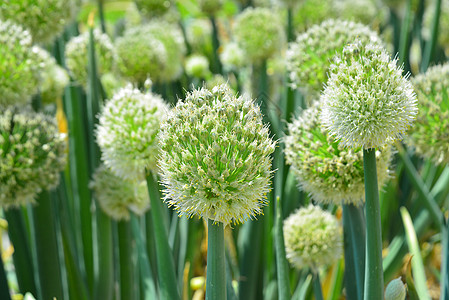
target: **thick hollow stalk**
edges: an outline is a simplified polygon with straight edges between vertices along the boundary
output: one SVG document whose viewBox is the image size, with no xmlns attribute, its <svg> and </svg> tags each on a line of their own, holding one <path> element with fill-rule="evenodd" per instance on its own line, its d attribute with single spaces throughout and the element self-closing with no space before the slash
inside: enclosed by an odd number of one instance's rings
<svg viewBox="0 0 449 300">
<path fill-rule="evenodd" d="M 20 209 L 10 209 L 3 212 L 8 223 L 8 232 L 9 238 L 14 247 L 13 259 L 20 292 L 24 294 L 27 292 L 37 295 L 35 280 L 33 276 L 35 266 L 33 266 L 31 252 L 30 243 L 27 237 L 25 226 L 25 224 L 22 213 Z"/>
<path fill-rule="evenodd" d="M 0 299 L 8 300 L 12 299 L 10 297 L 9 288 L 3 262 L 1 255 L 0 257 Z"/>
<path fill-rule="evenodd" d="M 363 211 L 363 207 L 357 207 L 351 204 L 344 204 L 343 209 L 344 245 L 345 267 L 345 279 L 346 295 L 348 300 L 363 300 L 363 290 L 365 270 L 365 220 Z"/>
<path fill-rule="evenodd" d="M 61 273 L 57 240 L 55 228 L 54 217 L 55 212 L 51 200 L 50 195 L 48 191 L 43 191 L 38 195 L 37 205 L 33 206 L 32 211 L 35 234 L 36 250 L 38 266 L 38 272 L 40 279 L 40 283 L 42 295 L 42 299 L 63 299 L 63 293 Z"/>
<path fill-rule="evenodd" d="M 176 300 L 181 298 L 177 287 L 173 255 L 168 242 L 168 237 L 167 228 L 164 219 L 163 203 L 159 196 L 159 187 L 156 180 L 154 179 L 152 174 L 147 176 L 147 185 L 150 198 L 151 206 L 152 223 L 153 227 L 156 247 L 157 267 L 159 275 L 160 293 L 161 299 L 167 299 Z"/>
<path fill-rule="evenodd" d="M 226 300 L 226 277 L 225 258 L 224 235 L 224 228 L 223 223 L 214 221 L 209 219 L 208 222 L 208 240 L 207 263 L 206 293 L 206 300 Z"/>
<path fill-rule="evenodd" d="M 380 214 L 380 207 L 378 189 L 375 148 L 363 149 L 364 167 L 365 191 L 365 196 L 366 204 L 365 208 L 366 222 L 366 254 L 365 273 L 364 296 L 364 300 L 379 299 L 383 299 L 383 291 L 384 287 L 383 280 L 382 255 L 381 219 Z"/>
<path fill-rule="evenodd" d="M 131 230 L 129 222 L 125 221 L 121 221 L 117 223 L 118 233 L 119 257 L 120 265 L 119 263 L 120 275 L 120 299 L 135 299 L 134 290 L 134 273 L 133 269 L 134 269 L 132 257 L 133 256 L 132 245 Z"/>
<path fill-rule="evenodd" d="M 317 270 L 313 271 L 313 287 L 314 295 L 316 300 L 322 300 L 324 299 L 323 296 L 321 284 L 320 279 L 320 277 Z"/>
<path fill-rule="evenodd" d="M 222 74 L 222 66 L 221 62 L 219 58 L 218 50 L 220 46 L 218 36 L 218 29 L 216 24 L 215 17 L 212 16 L 210 19 L 211 21 L 213 31 L 212 34 L 213 55 L 214 59 L 214 73 Z"/>
<path fill-rule="evenodd" d="M 276 208 L 275 231 L 275 236 L 276 258 L 277 271 L 278 291 L 278 300 L 286 300 L 291 298 L 289 283 L 289 273 L 288 263 L 286 259 L 286 255 L 285 248 L 283 230 L 282 210 L 279 197 L 277 197 L 276 202 Z"/>
</svg>

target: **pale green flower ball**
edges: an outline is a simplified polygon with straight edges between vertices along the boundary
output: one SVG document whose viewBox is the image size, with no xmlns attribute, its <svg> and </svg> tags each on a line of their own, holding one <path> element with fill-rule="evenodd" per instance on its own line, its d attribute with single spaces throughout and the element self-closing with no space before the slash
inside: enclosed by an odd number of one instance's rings
<svg viewBox="0 0 449 300">
<path fill-rule="evenodd" d="M 58 128 L 55 120 L 43 114 L 26 111 L 19 112 L 14 109 L 6 109 L 0 116 L 0 204 L 3 208 L 18 207 L 27 203 L 33 202 L 36 195 L 43 190 L 47 190 L 56 186 L 59 182 L 60 172 L 64 169 L 66 162 L 66 143 L 63 136 L 58 132 Z"/>
<path fill-rule="evenodd" d="M 209 63 L 208 58 L 204 56 L 199 54 L 194 54 L 186 58 L 185 64 L 185 68 L 186 72 L 189 76 L 192 76 L 198 78 L 205 78 L 211 73 L 209 69 Z"/>
<path fill-rule="evenodd" d="M 0 5 L 0 19 L 6 20 L 10 20 L 25 27 L 31 34 L 35 43 L 45 43 L 50 42 L 63 31 L 65 25 L 69 22 L 72 17 L 73 8 L 74 4 L 72 0 L 5 0 Z"/>
<path fill-rule="evenodd" d="M 37 91 L 38 83 L 38 75 L 41 70 L 36 49 L 32 44 L 32 38 L 28 31 L 17 25 L 9 21 L 0 21 L 0 108 L 15 105 L 22 105 L 30 102 L 32 95 Z"/>
<path fill-rule="evenodd" d="M 48 52 L 43 49 L 39 48 L 39 54 L 41 61 L 42 69 L 42 73 L 40 73 L 40 83 L 39 90 L 41 99 L 43 103 L 55 103 L 57 99 L 61 98 L 64 92 L 64 89 L 70 80 L 69 76 L 66 70 L 57 64 L 55 58 L 51 56 Z"/>
<path fill-rule="evenodd" d="M 223 0 L 198 0 L 198 3 L 200 7 L 201 11 L 207 14 L 212 15 L 216 14 L 221 8 L 223 4 Z"/>
<path fill-rule="evenodd" d="M 174 5 L 173 0 L 134 0 L 134 1 L 139 9 L 142 13 L 144 15 L 150 18 L 163 16 L 165 14 L 169 12 L 170 8 Z"/>
<path fill-rule="evenodd" d="M 223 75 L 219 74 L 214 74 L 212 77 L 207 80 L 205 84 L 207 89 L 211 90 L 212 89 L 216 86 L 224 84 L 228 84 L 228 80 L 223 77 Z"/>
<path fill-rule="evenodd" d="M 365 194 L 364 179 L 363 153 L 360 148 L 354 149 L 345 149 L 330 137 L 322 127 L 320 123 L 319 116 L 321 110 L 320 103 L 316 102 L 313 106 L 303 111 L 301 115 L 288 124 L 288 133 L 284 139 L 286 162 L 292 166 L 292 170 L 296 177 L 302 190 L 309 193 L 314 200 L 323 203 L 332 203 L 337 205 L 346 204 L 360 205 L 364 203 Z M 389 164 L 392 152 L 390 146 L 381 148 L 376 150 L 377 172 L 379 185 L 382 186 L 389 177 Z"/>
<path fill-rule="evenodd" d="M 407 78 L 402 76 L 403 69 L 397 65 L 397 59 L 392 59 L 385 49 L 375 44 L 364 45 L 359 42 L 345 47 L 342 54 L 334 59 L 334 63 L 330 68 L 330 76 L 325 89 L 321 96 L 323 102 L 321 114 L 321 123 L 331 136 L 338 140 L 343 146 L 355 148 L 362 147 L 366 149 L 379 147 L 398 139 L 406 132 L 416 118 L 417 112 L 417 100 L 412 85 Z"/>
<path fill-rule="evenodd" d="M 163 42 L 152 35 L 149 31 L 146 25 L 133 27 L 123 33 L 125 34 L 116 40 L 115 45 L 118 56 L 118 68 L 122 76 L 135 83 L 142 83 L 149 77 L 158 82 L 162 76 L 163 71 L 170 62 L 168 62 L 167 51 Z"/>
<path fill-rule="evenodd" d="M 411 80 L 418 98 L 419 111 L 415 125 L 409 132 L 409 138 L 406 140 L 417 150 L 415 151 L 425 158 L 431 158 L 436 164 L 449 163 L 449 63 L 432 67 L 428 69 L 426 73 L 417 75 Z"/>
<path fill-rule="evenodd" d="M 66 45 L 65 50 L 66 64 L 72 78 L 85 87 L 87 86 L 88 76 L 88 56 L 89 32 L 87 31 L 77 37 L 73 37 Z M 108 35 L 103 33 L 99 29 L 94 29 L 94 41 L 98 73 L 100 76 L 105 73 L 111 72 L 113 69 L 117 60 L 117 56 L 116 51 Z"/>
<path fill-rule="evenodd" d="M 385 292 L 385 300 L 404 300 L 406 296 L 406 289 L 404 284 L 401 279 L 401 277 L 400 277 L 390 281 L 390 282 L 387 286 Z"/>
<path fill-rule="evenodd" d="M 243 96 L 236 97 L 227 85 L 219 85 L 210 90 L 203 88 L 187 94 L 185 101 L 179 101 L 161 127 L 160 142 L 161 148 L 160 163 L 162 183 L 165 187 L 165 201 L 182 215 L 202 217 L 226 224 L 232 223 L 241 223 L 262 213 L 262 206 L 267 204 L 266 195 L 270 191 L 271 165 L 271 155 L 274 151 L 276 145 L 269 136 L 268 127 L 263 125 L 260 109 L 250 98 Z"/>
<path fill-rule="evenodd" d="M 330 265 L 340 258 L 342 254 L 343 242 L 341 229 L 337 220 L 333 215 L 328 212 L 322 210 L 319 206 L 309 205 L 310 206 L 298 209 L 285 220 L 283 225 L 285 246 L 287 259 L 296 268 L 301 269 L 308 267 L 315 271 L 320 267 L 324 267 Z"/>
<path fill-rule="evenodd" d="M 102 210 L 114 220 L 129 220 L 130 216 L 129 210 L 138 215 L 144 214 L 150 207 L 150 202 L 145 181 L 137 182 L 129 181 L 114 175 L 112 171 L 102 164 L 95 172 L 89 186 L 93 191 L 96 198 Z"/>
<path fill-rule="evenodd" d="M 245 53 L 239 46 L 237 43 L 233 42 L 228 42 L 230 43 L 225 44 L 220 54 L 220 59 L 222 63 L 225 70 L 228 71 L 236 71 L 247 64 Z"/>
<path fill-rule="evenodd" d="M 282 24 L 277 15 L 273 13 L 273 11 L 267 8 L 247 8 L 237 17 L 234 26 L 233 31 L 236 41 L 246 54 L 248 59 L 254 62 L 258 62 L 268 58 L 275 54 L 279 49 L 283 47 L 284 37 L 284 32 Z"/>
<path fill-rule="evenodd" d="M 136 180 L 144 180 L 147 171 L 156 172 L 159 149 L 158 142 L 158 135 L 161 121 L 165 118 L 169 108 L 160 96 L 150 93 L 144 94 L 131 86 L 127 86 L 116 93 L 105 105 L 99 117 L 99 123 L 96 134 L 98 143 L 102 152 L 102 159 L 105 165 L 112 170 L 115 175 L 125 179 Z"/>
<path fill-rule="evenodd" d="M 328 78 L 329 69 L 332 63 L 332 59 L 336 54 L 340 54 L 348 43 L 353 43 L 357 37 L 363 43 L 370 43 L 381 44 L 382 42 L 376 33 L 369 28 L 362 24 L 349 21 L 336 20 L 330 19 L 318 25 L 314 25 L 304 33 L 299 35 L 294 42 L 289 43 L 288 49 L 286 53 L 286 64 L 290 80 L 293 88 L 303 88 L 314 97 L 318 96 Z"/>
<path fill-rule="evenodd" d="M 205 48 L 209 46 L 211 47 L 211 41 L 212 27 L 211 23 L 209 19 L 201 18 L 196 18 L 189 21 L 186 25 L 186 37 L 189 43 L 192 48 L 198 51 Z"/>
</svg>

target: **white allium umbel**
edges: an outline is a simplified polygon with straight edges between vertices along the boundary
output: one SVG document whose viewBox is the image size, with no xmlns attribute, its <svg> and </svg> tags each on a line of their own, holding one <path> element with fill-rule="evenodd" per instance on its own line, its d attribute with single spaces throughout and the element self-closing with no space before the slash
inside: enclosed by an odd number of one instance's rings
<svg viewBox="0 0 449 300">
<path fill-rule="evenodd" d="M 0 206 L 4 208 L 17 207 L 34 201 L 35 196 L 40 192 L 54 187 L 59 183 L 60 173 L 64 168 L 66 163 L 66 143 L 63 135 L 59 133 L 55 119 L 43 114 L 26 111 L 19 112 L 12 108 L 3 111 L 0 115 Z"/>
<path fill-rule="evenodd" d="M 203 55 L 199 54 L 193 54 L 186 58 L 185 64 L 185 68 L 187 75 L 202 79 L 208 77 L 211 73 L 209 69 L 209 62 L 207 57 Z"/>
<path fill-rule="evenodd" d="M 32 38 L 29 32 L 20 26 L 8 21 L 4 21 L 0 20 L 0 108 L 15 105 L 22 105 L 31 102 L 31 95 L 37 91 L 39 75 L 42 69 L 39 63 L 37 48 L 32 46 Z"/>
<path fill-rule="evenodd" d="M 46 43 L 50 42 L 58 35 L 62 32 L 65 26 L 71 19 L 74 11 L 73 7 L 75 4 L 73 0 L 4 0 L 0 2 L 0 19 L 6 20 L 10 20 L 24 27 L 32 33 L 34 43 Z"/>
<path fill-rule="evenodd" d="M 162 183 L 165 187 L 165 201 L 182 215 L 202 217 L 226 224 L 233 223 L 241 223 L 262 213 L 262 207 L 267 204 L 266 195 L 270 191 L 271 165 L 271 155 L 275 148 L 275 143 L 269 136 L 269 130 L 262 122 L 262 115 L 258 106 L 248 97 L 235 95 L 227 85 L 220 85 L 208 90 L 204 88 L 188 93 L 184 101 L 179 101 L 161 127 L 160 143 L 161 147 L 160 163 Z"/>
<path fill-rule="evenodd" d="M 309 205 L 310 206 L 298 209 L 285 220 L 283 225 L 286 254 L 288 260 L 294 267 L 301 269 L 308 267 L 316 272 L 318 268 L 327 266 L 333 263 L 341 257 L 343 245 L 341 228 L 336 218 L 328 212 L 322 210 L 319 206 Z"/>
<path fill-rule="evenodd" d="M 339 141 L 343 146 L 355 148 L 362 147 L 366 149 L 379 147 L 396 140 L 400 139 L 410 126 L 416 117 L 418 109 L 416 96 L 412 86 L 407 77 L 402 76 L 402 67 L 397 66 L 397 59 L 392 59 L 385 49 L 378 45 L 372 44 L 363 44 L 358 41 L 345 47 L 341 55 L 337 56 L 330 68 L 330 76 L 325 89 L 321 96 L 323 103 L 320 119 L 322 124 L 332 137 Z"/>
<path fill-rule="evenodd" d="M 288 125 L 288 133 L 284 139 L 286 162 L 292 166 L 292 170 L 299 183 L 300 188 L 311 195 L 313 199 L 319 202 L 339 205 L 343 203 L 357 205 L 363 204 L 365 196 L 363 157 L 362 148 L 346 149 L 340 145 L 332 138 L 327 133 L 319 122 L 320 104 L 319 100 L 312 106 L 304 111 Z M 392 152 L 390 145 L 376 149 L 376 155 L 378 180 L 380 187 L 389 177 L 389 164 Z"/>
<path fill-rule="evenodd" d="M 87 86 L 88 76 L 88 48 L 90 37 L 90 33 L 87 31 L 82 34 L 73 38 L 66 44 L 65 51 L 66 61 L 67 67 L 73 79 L 77 81 L 85 87 Z M 117 60 L 117 56 L 116 51 L 108 35 L 102 32 L 98 29 L 95 29 L 93 33 L 94 39 L 97 66 L 99 75 L 101 75 L 112 71 Z"/>
<path fill-rule="evenodd" d="M 267 8 L 247 8 L 237 17 L 233 29 L 234 36 L 241 49 L 245 52 L 248 59 L 253 62 L 258 62 L 267 59 L 276 53 L 281 48 L 284 41 L 284 31 L 279 17 L 271 10 Z"/>
<path fill-rule="evenodd" d="M 347 44 L 352 42 L 357 38 L 363 43 L 375 43 L 380 45 L 382 43 L 377 33 L 372 30 L 368 27 L 362 24 L 349 21 L 331 19 L 311 27 L 305 32 L 299 35 L 295 41 L 289 43 L 288 49 L 286 53 L 286 64 L 292 86 L 295 88 L 301 88 L 315 96 L 319 94 L 328 78 L 328 72 L 332 62 L 332 58 L 336 55 L 341 54 L 343 49 Z"/>
<path fill-rule="evenodd" d="M 449 163 L 449 63 L 432 67 L 428 69 L 426 73 L 418 75 L 411 80 L 417 94 L 419 106 L 419 111 L 415 125 L 409 132 L 409 137 L 406 141 L 413 146 L 418 154 L 425 158 L 431 158 L 436 164 L 445 163 Z"/>
<path fill-rule="evenodd" d="M 245 57 L 245 53 L 236 42 L 230 42 L 222 46 L 222 48 L 223 48 L 220 54 L 220 59 L 223 64 L 223 67 L 228 71 L 236 71 L 243 66 L 248 63 Z"/>
<path fill-rule="evenodd" d="M 143 180 L 146 174 L 145 170 L 154 172 L 157 171 L 157 163 L 159 151 L 158 140 L 158 135 L 161 121 L 165 118 L 169 108 L 160 96 L 150 93 L 145 94 L 130 86 L 121 89 L 107 102 L 102 111 L 99 118 L 99 125 L 97 128 L 97 141 L 102 151 L 102 159 L 105 165 L 111 169 L 114 174 L 120 177 L 132 180 Z"/>
<path fill-rule="evenodd" d="M 129 220 L 130 216 L 130 210 L 140 216 L 150 208 L 150 202 L 145 181 L 138 182 L 126 180 L 115 175 L 106 166 L 102 165 L 95 171 L 92 182 L 88 185 L 93 191 L 95 196 L 101 208 L 107 215 L 116 220 Z"/>
</svg>

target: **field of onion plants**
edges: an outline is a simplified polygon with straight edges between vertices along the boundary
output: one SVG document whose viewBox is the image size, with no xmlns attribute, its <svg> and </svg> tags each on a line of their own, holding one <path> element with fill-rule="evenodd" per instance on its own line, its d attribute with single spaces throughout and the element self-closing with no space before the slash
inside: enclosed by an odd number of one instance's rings
<svg viewBox="0 0 449 300">
<path fill-rule="evenodd" d="M 343 300 L 449 300 L 449 0 L 1 0 L 0 9 L 0 300 L 200 300 Z"/>
</svg>

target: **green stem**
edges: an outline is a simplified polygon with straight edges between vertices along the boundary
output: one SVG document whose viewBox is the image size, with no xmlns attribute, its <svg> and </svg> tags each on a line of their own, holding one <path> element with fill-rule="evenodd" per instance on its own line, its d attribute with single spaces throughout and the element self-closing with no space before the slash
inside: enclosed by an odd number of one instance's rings
<svg viewBox="0 0 449 300">
<path fill-rule="evenodd" d="M 169 299 L 173 300 L 180 299 L 180 295 L 177 286 L 173 256 L 168 241 L 167 227 L 164 221 L 165 212 L 163 209 L 163 203 L 159 196 L 159 187 L 156 180 L 154 179 L 152 174 L 149 174 L 146 179 L 151 205 L 151 211 L 156 248 L 157 266 L 159 275 L 160 293 L 161 299 Z"/>
<path fill-rule="evenodd" d="M 365 219 L 362 207 L 357 207 L 351 204 L 343 204 L 344 247 L 345 267 L 345 283 L 347 299 L 352 300 L 363 300 L 363 290 L 365 266 Z"/>
<path fill-rule="evenodd" d="M 383 293 L 384 285 L 383 280 L 382 257 L 382 246 L 381 227 L 380 206 L 378 189 L 375 148 L 363 149 L 365 189 L 365 194 L 366 204 L 365 208 L 366 222 L 366 256 L 365 273 L 364 296 L 364 300 L 377 299 L 383 299 Z"/>
<path fill-rule="evenodd" d="M 136 242 L 137 251 L 138 255 L 138 262 L 141 280 L 143 288 L 143 299 L 148 300 L 154 299 L 158 299 L 149 261 L 146 251 L 143 239 L 143 235 L 140 228 L 139 223 L 137 219 L 134 215 L 131 215 L 131 225 L 133 236 Z"/>
<path fill-rule="evenodd" d="M 104 0 L 98 0 L 99 15 L 101 24 L 101 29 L 103 33 L 106 33 L 105 19 L 104 14 Z"/>
<path fill-rule="evenodd" d="M 442 257 L 441 278 L 440 283 L 441 287 L 440 298 L 442 300 L 449 300 L 449 222 L 447 222 L 446 226 L 443 232 L 443 246 Z"/>
<path fill-rule="evenodd" d="M 51 200 L 50 195 L 48 191 L 42 191 L 38 197 L 37 204 L 32 207 L 33 220 L 35 232 L 36 251 L 37 255 L 38 269 L 40 279 L 40 283 L 42 295 L 42 299 L 49 300 L 54 298 L 59 299 L 63 299 L 63 293 L 61 273 L 54 219 L 55 212 Z"/>
<path fill-rule="evenodd" d="M 9 291 L 9 288 L 5 270 L 4 267 L 3 261 L 1 255 L 0 256 L 0 299 L 9 300 L 11 299 Z"/>
<path fill-rule="evenodd" d="M 322 288 L 321 287 L 320 277 L 317 270 L 313 271 L 313 285 L 314 295 L 316 300 L 323 300 Z"/>
<path fill-rule="evenodd" d="M 401 31 L 399 49 L 399 61 L 401 65 L 408 59 L 407 54 L 407 47 L 410 33 L 411 17 L 411 0 L 407 0 L 406 9 L 405 15 L 402 27 L 401 26 Z"/>
<path fill-rule="evenodd" d="M 31 250 L 25 227 L 25 222 L 22 213 L 20 209 L 12 209 L 3 211 L 8 224 L 8 232 L 9 238 L 14 247 L 13 259 L 20 292 L 23 294 L 29 292 L 36 296 L 37 296 L 36 284 L 33 275 L 34 274 L 33 270 L 35 267 L 32 262 Z"/>
<path fill-rule="evenodd" d="M 288 263 L 286 259 L 285 246 L 284 242 L 282 213 L 282 209 L 279 196 L 276 200 L 276 212 L 275 229 L 275 233 L 276 259 L 277 271 L 278 293 L 278 300 L 286 300 L 291 298 L 289 283 L 290 282 L 288 273 L 289 271 Z"/>
<path fill-rule="evenodd" d="M 119 254 L 120 286 L 120 299 L 135 299 L 134 292 L 133 264 L 132 255 L 133 257 L 132 245 L 131 230 L 129 222 L 125 221 L 121 221 L 117 223 L 118 231 L 118 238 Z"/>
<path fill-rule="evenodd" d="M 208 241 L 206 287 L 206 300 L 226 300 L 226 280 L 225 257 L 224 234 L 224 228 L 223 223 L 214 221 L 208 218 Z"/>
<path fill-rule="evenodd" d="M 96 260 L 98 263 L 98 269 L 96 275 L 96 290 L 94 299 L 104 299 L 106 300 L 113 299 L 113 283 L 114 265 L 112 249 L 113 249 L 112 228 L 111 219 L 106 215 L 103 212 L 98 206 L 96 211 L 97 227 L 97 246 Z"/>
<path fill-rule="evenodd" d="M 421 66 L 421 72 L 425 72 L 427 69 L 430 63 L 434 53 L 438 37 L 438 30 L 439 22 L 441 11 L 441 0 L 436 0 L 435 5 L 435 9 L 433 17 L 432 26 L 431 37 L 430 41 L 427 42 L 426 45 Z"/>
<path fill-rule="evenodd" d="M 218 50 L 220 46 L 218 36 L 218 30 L 214 16 L 211 16 L 210 20 L 212 25 L 213 32 L 212 33 L 213 56 L 214 58 L 214 73 L 222 74 L 222 66 L 221 62 L 219 58 Z"/>
</svg>

